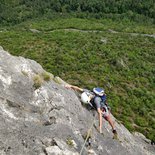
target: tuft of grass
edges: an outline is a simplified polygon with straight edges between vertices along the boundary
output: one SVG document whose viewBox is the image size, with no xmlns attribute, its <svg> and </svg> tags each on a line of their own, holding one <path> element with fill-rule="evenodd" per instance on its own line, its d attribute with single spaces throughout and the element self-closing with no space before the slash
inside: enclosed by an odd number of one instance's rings
<svg viewBox="0 0 155 155">
<path fill-rule="evenodd" d="M 43 82 L 43 81 L 40 75 L 38 75 L 38 74 L 34 76 L 33 79 L 34 84 L 32 85 L 36 88 L 34 89 L 38 89 L 40 86 L 41 88 L 41 86 Z"/>
<path fill-rule="evenodd" d="M 42 85 L 44 81 L 49 81 L 54 78 L 53 74 L 51 74 L 47 72 L 44 72 L 40 74 L 36 74 L 33 78 L 34 84 L 32 85 L 36 88 L 34 89 L 39 89 L 37 88 L 41 87 L 41 85 Z"/>
<path fill-rule="evenodd" d="M 86 138 L 92 138 L 92 131 L 88 131 L 82 135 L 83 139 L 86 140 Z"/>
<path fill-rule="evenodd" d="M 62 84 L 62 82 L 59 77 L 56 76 L 53 80 L 57 83 L 60 84 Z"/>
<path fill-rule="evenodd" d="M 70 146 L 70 147 L 74 147 L 73 139 L 70 137 L 68 137 L 66 141 L 66 144 Z"/>
<path fill-rule="evenodd" d="M 50 81 L 51 79 L 51 77 L 49 73 L 45 72 L 44 71 L 41 75 L 44 81 Z"/>
</svg>

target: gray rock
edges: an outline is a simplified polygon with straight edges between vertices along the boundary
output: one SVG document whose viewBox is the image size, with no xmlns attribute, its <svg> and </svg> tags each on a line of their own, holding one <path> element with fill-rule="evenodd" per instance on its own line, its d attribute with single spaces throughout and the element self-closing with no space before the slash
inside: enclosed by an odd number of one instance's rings
<svg viewBox="0 0 155 155">
<path fill-rule="evenodd" d="M 30 29 L 31 32 L 36 33 L 40 33 L 40 31 L 36 29 Z"/>
<path fill-rule="evenodd" d="M 25 59 L 21 57 L 16 57 L 11 55 L 0 47 L 0 115 L 0 154 L 3 155 L 71 155 L 77 155 L 79 154 L 84 143 L 83 135 L 86 133 L 92 124 L 92 121 L 97 120 L 92 114 L 92 112 L 88 111 L 81 103 L 75 92 L 64 87 L 66 83 L 61 78 L 56 78 L 60 82 L 56 83 L 54 80 L 44 81 L 41 76 L 43 72 L 45 72 L 41 66 L 33 60 Z M 119 141 L 111 139 L 113 136 L 109 124 L 104 121 L 104 137 L 99 134 L 93 126 L 92 131 L 92 150 L 94 154 L 101 155 L 117 155 L 115 154 L 124 155 L 153 155 L 155 151 L 154 147 L 150 145 L 150 141 L 140 134 L 132 134 L 122 125 L 115 122 L 119 137 Z M 34 78 L 36 76 L 42 79 L 40 84 L 37 88 L 33 85 L 35 84 Z M 90 154 L 89 150 L 85 147 L 82 153 L 84 155 Z"/>
</svg>

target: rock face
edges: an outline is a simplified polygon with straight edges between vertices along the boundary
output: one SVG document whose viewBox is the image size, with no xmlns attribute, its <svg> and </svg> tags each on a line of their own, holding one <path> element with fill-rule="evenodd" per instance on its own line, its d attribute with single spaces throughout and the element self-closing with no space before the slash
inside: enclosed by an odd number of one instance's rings
<svg viewBox="0 0 155 155">
<path fill-rule="evenodd" d="M 96 118 L 93 116 L 92 111 L 90 111 L 84 106 L 80 102 L 76 94 L 73 90 L 66 89 L 62 84 L 66 83 L 59 79 L 59 83 L 44 77 L 45 72 L 41 66 L 34 61 L 20 57 L 16 57 L 12 56 L 7 52 L 0 48 L 0 155 L 79 155 L 84 142 L 83 136 L 88 130 L 92 124 L 92 122 L 98 123 Z M 88 150 L 85 146 L 81 154 L 82 155 L 92 154 L 97 155 L 151 155 L 155 154 L 155 149 L 145 137 L 139 133 L 131 134 L 122 124 L 118 124 L 116 119 L 116 126 L 120 140 L 113 140 L 110 126 L 104 120 L 104 137 L 99 134 L 93 126 L 92 129 L 91 136 L 92 146 L 92 150 Z"/>
</svg>

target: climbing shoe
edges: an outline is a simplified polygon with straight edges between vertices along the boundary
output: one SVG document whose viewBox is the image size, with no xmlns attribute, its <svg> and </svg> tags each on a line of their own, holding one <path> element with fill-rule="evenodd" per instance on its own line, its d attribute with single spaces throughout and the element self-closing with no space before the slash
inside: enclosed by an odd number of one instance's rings
<svg viewBox="0 0 155 155">
<path fill-rule="evenodd" d="M 117 134 L 117 132 L 115 128 L 113 131 L 114 134 Z"/>
<path fill-rule="evenodd" d="M 114 134 L 113 139 L 118 139 L 118 138 L 117 132 L 114 128 L 113 133 Z"/>
</svg>

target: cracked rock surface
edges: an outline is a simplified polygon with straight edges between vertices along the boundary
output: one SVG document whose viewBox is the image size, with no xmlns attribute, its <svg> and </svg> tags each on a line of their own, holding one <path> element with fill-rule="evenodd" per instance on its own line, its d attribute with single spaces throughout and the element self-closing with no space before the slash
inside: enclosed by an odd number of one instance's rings
<svg viewBox="0 0 155 155">
<path fill-rule="evenodd" d="M 92 111 L 90 111 L 83 106 L 75 92 L 64 87 L 65 82 L 57 77 L 57 83 L 51 79 L 50 81 L 44 80 L 42 76 L 45 71 L 37 62 L 25 58 L 12 56 L 1 47 L 0 50 L 0 155 L 79 155 L 79 154 L 84 143 L 83 135 L 87 132 L 94 120 L 96 124 L 98 119 L 93 117 Z M 82 152 L 82 155 L 89 155 L 87 154 L 99 155 L 155 155 L 155 148 L 151 145 L 149 140 L 145 138 L 142 134 L 138 133 L 131 134 L 123 125 L 116 122 L 116 127 L 118 132 L 119 140 L 112 140 L 113 135 L 110 127 L 106 121 L 104 121 L 104 137 L 99 134 L 93 126 L 92 131 L 92 147 L 89 151 L 85 146 Z M 36 89 L 34 78 L 36 76 L 41 78 L 41 84 Z"/>
</svg>

